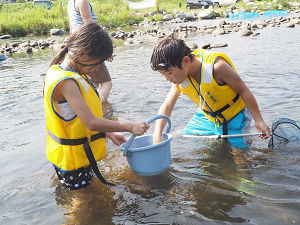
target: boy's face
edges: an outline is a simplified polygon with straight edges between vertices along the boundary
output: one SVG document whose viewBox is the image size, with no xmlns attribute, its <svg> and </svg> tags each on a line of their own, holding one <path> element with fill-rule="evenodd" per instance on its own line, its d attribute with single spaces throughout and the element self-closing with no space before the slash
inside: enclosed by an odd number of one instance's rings
<svg viewBox="0 0 300 225">
<path fill-rule="evenodd" d="M 188 73 L 187 69 L 186 68 L 184 63 L 183 62 L 181 68 L 174 66 L 176 67 L 170 66 L 167 71 L 165 70 L 158 70 L 166 79 L 167 80 L 175 84 L 179 84 L 183 82 L 185 80 Z"/>
<path fill-rule="evenodd" d="M 176 66 L 177 67 L 170 66 L 167 71 L 159 70 L 159 71 L 165 78 L 167 80 L 175 84 L 179 84 L 183 82 L 184 81 L 186 77 L 186 73 L 184 73 L 184 71 Z"/>
</svg>

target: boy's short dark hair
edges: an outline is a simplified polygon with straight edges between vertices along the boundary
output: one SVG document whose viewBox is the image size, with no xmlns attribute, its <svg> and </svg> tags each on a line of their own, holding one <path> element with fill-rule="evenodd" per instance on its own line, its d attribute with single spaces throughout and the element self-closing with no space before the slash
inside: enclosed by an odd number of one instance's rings
<svg viewBox="0 0 300 225">
<path fill-rule="evenodd" d="M 191 59 L 193 59 L 195 55 L 191 54 L 192 50 L 187 46 L 183 40 L 174 38 L 173 37 L 169 37 L 160 41 L 154 48 L 151 59 L 151 66 L 153 70 L 163 70 L 167 71 L 170 65 L 171 66 L 181 68 L 182 60 L 185 56 L 187 56 Z"/>
</svg>

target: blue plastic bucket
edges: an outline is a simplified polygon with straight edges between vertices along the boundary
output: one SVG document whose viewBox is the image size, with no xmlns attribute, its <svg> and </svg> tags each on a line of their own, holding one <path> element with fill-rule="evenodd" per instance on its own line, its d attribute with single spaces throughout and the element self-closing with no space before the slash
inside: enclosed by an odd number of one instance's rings
<svg viewBox="0 0 300 225">
<path fill-rule="evenodd" d="M 153 145 L 153 135 L 145 135 L 140 137 L 134 138 L 137 136 L 132 135 L 128 142 L 121 144 L 119 148 L 123 151 L 123 156 L 126 156 L 128 162 L 130 167 L 136 175 L 141 176 L 153 176 L 162 173 L 168 169 L 171 163 L 170 142 L 173 138 L 169 133 L 171 126 L 171 122 L 168 116 L 163 115 L 159 115 L 150 119 L 147 123 L 151 123 L 153 121 L 157 119 L 164 118 L 168 120 L 168 126 L 165 134 L 162 135 L 163 141 L 160 143 Z"/>
</svg>

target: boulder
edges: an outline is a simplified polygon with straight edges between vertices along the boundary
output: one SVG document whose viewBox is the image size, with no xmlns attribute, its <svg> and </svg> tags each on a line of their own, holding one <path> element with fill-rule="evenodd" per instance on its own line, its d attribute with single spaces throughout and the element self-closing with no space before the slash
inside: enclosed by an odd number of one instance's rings
<svg viewBox="0 0 300 225">
<path fill-rule="evenodd" d="M 0 36 L 0 39 L 11 39 L 13 37 L 10 35 L 2 35 L 4 36 Z"/>
<path fill-rule="evenodd" d="M 60 29 L 51 29 L 50 32 L 51 35 L 63 35 L 67 33 L 67 32 L 64 31 Z"/>
<path fill-rule="evenodd" d="M 213 13 L 209 10 L 203 10 L 199 12 L 198 17 L 201 19 L 210 19 L 214 17 Z"/>
<path fill-rule="evenodd" d="M 163 17 L 164 22 L 165 21 L 169 21 L 175 18 L 173 16 L 172 14 L 168 14 L 164 16 Z"/>
</svg>

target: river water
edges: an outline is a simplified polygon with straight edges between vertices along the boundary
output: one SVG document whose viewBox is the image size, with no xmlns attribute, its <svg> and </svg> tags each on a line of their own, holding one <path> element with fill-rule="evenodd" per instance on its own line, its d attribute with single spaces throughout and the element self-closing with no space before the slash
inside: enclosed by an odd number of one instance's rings
<svg viewBox="0 0 300 225">
<path fill-rule="evenodd" d="M 44 74 L 54 53 L 48 50 L 29 56 L 25 55 L 9 58 L 1 64 L 0 113 L 0 163 L 1 167 L 0 188 L 0 224 L 160 224 L 300 224 L 300 151 L 286 152 L 278 152 L 267 149 L 268 142 L 255 137 L 252 149 L 244 154 L 233 154 L 228 147 L 220 142 L 190 139 L 175 137 L 171 144 L 172 163 L 168 171 L 160 175 L 152 177 L 139 177 L 132 172 L 121 151 L 108 141 L 108 156 L 98 164 L 103 174 L 109 181 L 124 185 L 124 189 L 103 186 L 96 178 L 87 189 L 76 191 L 68 191 L 62 188 L 57 179 L 54 170 L 45 156 L 46 136 L 42 94 Z M 239 37 L 235 33 L 214 37 L 197 33 L 188 36 L 187 41 L 199 44 L 206 42 L 213 44 L 220 42 L 227 42 L 229 47 L 218 49 L 229 56 L 241 76 L 255 96 L 265 120 L 270 126 L 276 118 L 286 117 L 300 122 L 300 94 L 299 90 L 300 76 L 299 54 L 300 50 L 300 25 L 295 28 L 264 28 L 256 38 Z M 113 79 L 113 88 L 108 101 L 104 106 L 106 118 L 131 121 L 147 120 L 156 114 L 171 85 L 149 67 L 149 61 L 156 39 L 134 47 L 119 47 L 115 49 L 116 57 L 112 63 L 107 63 Z M 172 115 L 172 132 L 184 128 L 196 109 L 187 97 L 181 95 Z"/>
</svg>

